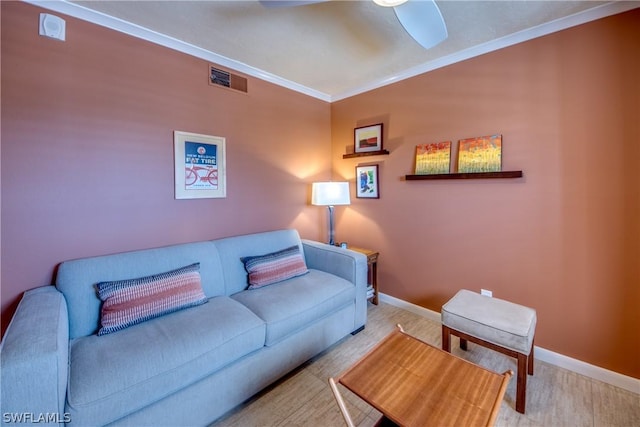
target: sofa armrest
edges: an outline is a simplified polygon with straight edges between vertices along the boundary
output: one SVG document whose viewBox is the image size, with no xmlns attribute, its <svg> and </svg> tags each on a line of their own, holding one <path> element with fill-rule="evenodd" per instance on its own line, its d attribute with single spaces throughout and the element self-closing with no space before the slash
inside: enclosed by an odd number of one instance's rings
<svg viewBox="0 0 640 427">
<path fill-rule="evenodd" d="M 367 257 L 361 253 L 310 240 L 302 239 L 305 258 L 308 268 L 316 269 L 330 273 L 347 280 L 353 283 L 356 288 L 356 309 L 354 330 L 364 326 L 366 322 L 367 310 L 367 300 L 366 296 L 367 288 L 367 274 L 368 270 Z"/>
<path fill-rule="evenodd" d="M 25 292 L 11 321 L 0 346 L 1 380 L 0 396 L 2 423 L 21 424 L 30 424 L 39 418 L 46 417 L 44 424 L 67 421 L 64 414 L 68 368 L 69 328 L 66 302 L 62 294 L 53 286 L 44 286 Z"/>
<path fill-rule="evenodd" d="M 363 283 L 366 289 L 367 259 L 364 254 L 319 242 L 304 239 L 302 240 L 306 263 L 308 267 L 334 274 L 347 280 L 357 285 Z"/>
</svg>

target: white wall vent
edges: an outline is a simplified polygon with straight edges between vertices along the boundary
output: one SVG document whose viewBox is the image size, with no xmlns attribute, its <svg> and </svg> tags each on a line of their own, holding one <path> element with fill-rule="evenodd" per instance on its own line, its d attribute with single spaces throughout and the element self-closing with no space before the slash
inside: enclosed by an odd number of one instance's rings
<svg viewBox="0 0 640 427">
<path fill-rule="evenodd" d="M 247 93 L 247 79 L 243 77 L 236 75 L 224 70 L 211 66 L 209 68 L 209 84 L 212 85 L 220 86 L 236 90 Z"/>
</svg>

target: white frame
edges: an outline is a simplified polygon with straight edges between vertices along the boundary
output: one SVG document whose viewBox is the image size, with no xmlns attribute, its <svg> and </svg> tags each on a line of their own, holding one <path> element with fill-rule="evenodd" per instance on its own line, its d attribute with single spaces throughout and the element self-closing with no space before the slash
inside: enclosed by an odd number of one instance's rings
<svg viewBox="0 0 640 427">
<path fill-rule="evenodd" d="M 226 139 L 222 137 L 205 135 L 180 131 L 174 131 L 174 165 L 175 187 L 175 199 L 226 198 Z M 217 177 L 217 188 L 209 189 L 187 189 L 185 171 L 187 168 L 185 157 L 185 148 L 186 142 L 193 142 L 216 146 L 216 165 L 218 170 Z"/>
</svg>

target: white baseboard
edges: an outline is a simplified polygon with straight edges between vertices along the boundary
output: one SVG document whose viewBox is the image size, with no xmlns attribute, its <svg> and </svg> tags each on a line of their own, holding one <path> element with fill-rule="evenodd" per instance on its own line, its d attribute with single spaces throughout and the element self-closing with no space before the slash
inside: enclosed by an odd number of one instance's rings
<svg viewBox="0 0 640 427">
<path fill-rule="evenodd" d="M 640 379 L 638 379 L 599 367 L 537 346 L 535 346 L 535 357 L 536 359 L 556 366 L 623 389 L 640 395 Z M 391 296 L 383 293 L 379 293 L 379 300 L 437 322 L 441 322 L 441 317 L 440 313 L 425 308 Z"/>
</svg>

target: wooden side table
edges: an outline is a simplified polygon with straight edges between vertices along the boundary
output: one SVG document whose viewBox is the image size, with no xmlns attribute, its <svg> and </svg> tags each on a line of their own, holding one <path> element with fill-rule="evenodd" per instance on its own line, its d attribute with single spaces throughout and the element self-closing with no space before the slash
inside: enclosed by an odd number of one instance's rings
<svg viewBox="0 0 640 427">
<path fill-rule="evenodd" d="M 337 384 L 341 384 L 383 414 L 384 419 L 401 426 L 494 426 L 506 389 L 513 372 L 507 371 L 501 375 L 462 359 L 407 334 L 399 326 L 399 330 L 394 331 L 336 379 L 329 378 L 330 386 L 347 425 L 354 426 Z"/>
<path fill-rule="evenodd" d="M 379 252 L 367 249 L 355 247 L 349 247 L 348 249 L 361 253 L 367 256 L 368 269 L 367 284 L 373 288 L 373 295 L 368 298 L 374 305 L 378 305 L 378 295 L 377 272 L 377 261 L 379 254 Z"/>
</svg>

